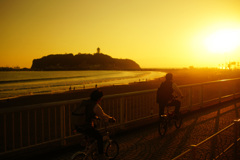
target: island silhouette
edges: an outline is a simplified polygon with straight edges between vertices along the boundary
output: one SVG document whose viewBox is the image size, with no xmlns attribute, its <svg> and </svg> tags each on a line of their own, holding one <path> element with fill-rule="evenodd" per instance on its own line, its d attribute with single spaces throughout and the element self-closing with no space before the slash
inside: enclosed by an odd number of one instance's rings
<svg viewBox="0 0 240 160">
<path fill-rule="evenodd" d="M 73 53 L 65 54 L 52 54 L 38 59 L 34 59 L 32 63 L 31 70 L 39 71 L 40 69 L 41 71 L 48 70 L 139 70 L 141 69 L 139 65 L 135 62 L 133 60 L 127 59 L 122 59 L 112 58 L 111 56 L 101 53 L 100 52 L 100 48 L 97 48 L 97 53 L 91 54 L 83 53 L 79 53 L 76 55 L 71 54 Z"/>
</svg>

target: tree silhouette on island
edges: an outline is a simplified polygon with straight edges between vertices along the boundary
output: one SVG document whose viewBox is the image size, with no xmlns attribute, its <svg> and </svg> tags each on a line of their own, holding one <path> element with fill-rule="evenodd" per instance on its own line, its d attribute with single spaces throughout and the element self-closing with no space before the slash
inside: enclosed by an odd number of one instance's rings
<svg viewBox="0 0 240 160">
<path fill-rule="evenodd" d="M 97 48 L 97 53 L 92 54 L 88 54 L 84 53 L 84 54 L 79 53 L 76 55 L 71 54 L 73 53 L 65 54 L 58 54 L 45 56 L 39 59 L 34 59 L 31 68 L 31 70 L 39 71 L 40 70 L 139 70 L 141 69 L 139 65 L 135 62 L 133 60 L 127 59 L 122 59 L 112 58 L 111 56 L 104 54 L 100 53 L 100 48 Z"/>
</svg>

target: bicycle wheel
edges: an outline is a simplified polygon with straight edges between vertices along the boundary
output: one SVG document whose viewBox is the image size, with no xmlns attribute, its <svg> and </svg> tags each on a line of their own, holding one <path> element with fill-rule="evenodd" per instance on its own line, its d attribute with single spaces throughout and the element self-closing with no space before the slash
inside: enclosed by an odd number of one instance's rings
<svg viewBox="0 0 240 160">
<path fill-rule="evenodd" d="M 183 116 L 179 115 L 174 118 L 175 120 L 175 126 L 177 129 L 181 127 L 182 123 L 182 117 Z"/>
<path fill-rule="evenodd" d="M 112 140 L 107 143 L 105 153 L 106 157 L 107 157 L 111 160 L 115 159 L 119 153 L 119 147 L 118 143 L 114 140 Z"/>
<path fill-rule="evenodd" d="M 71 158 L 71 160 L 90 160 L 87 155 L 83 152 L 78 152 L 74 154 Z"/>
<path fill-rule="evenodd" d="M 167 128 L 167 120 L 165 118 L 161 118 L 159 121 L 158 130 L 160 136 L 164 136 L 166 134 Z"/>
</svg>

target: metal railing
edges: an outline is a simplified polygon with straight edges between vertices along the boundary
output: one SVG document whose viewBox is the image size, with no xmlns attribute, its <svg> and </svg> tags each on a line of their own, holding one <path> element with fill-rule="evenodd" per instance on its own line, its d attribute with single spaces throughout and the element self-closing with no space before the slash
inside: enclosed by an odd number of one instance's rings
<svg viewBox="0 0 240 160">
<path fill-rule="evenodd" d="M 239 159 L 238 155 L 239 151 L 239 146 L 238 146 L 240 139 L 240 135 L 239 131 L 240 127 L 240 119 L 236 120 L 235 119 L 233 123 L 216 133 L 199 143 L 195 145 L 190 145 L 191 148 L 186 151 L 178 156 L 172 159 L 173 160 L 178 160 L 183 159 L 194 160 L 198 159 L 199 160 L 204 160 L 231 159 L 237 160 Z"/>
<path fill-rule="evenodd" d="M 71 112 L 73 108 L 80 104 L 83 99 L 76 100 L 62 101 L 57 102 L 24 106 L 4 108 L 0 108 L 0 156 L 6 154 L 40 146 L 44 145 L 53 146 L 61 146 L 73 144 L 78 135 L 73 135 L 71 128 Z M 113 116 L 117 119 L 116 127 L 120 128 L 144 119 L 155 119 L 158 115 L 158 106 L 156 102 L 156 93 L 157 89 L 148 90 L 135 92 L 104 96 L 101 105 L 106 113 Z M 234 79 L 222 80 L 203 83 L 179 86 L 184 95 L 181 110 L 183 112 L 188 112 L 209 106 L 239 97 L 240 93 L 240 78 Z"/>
</svg>

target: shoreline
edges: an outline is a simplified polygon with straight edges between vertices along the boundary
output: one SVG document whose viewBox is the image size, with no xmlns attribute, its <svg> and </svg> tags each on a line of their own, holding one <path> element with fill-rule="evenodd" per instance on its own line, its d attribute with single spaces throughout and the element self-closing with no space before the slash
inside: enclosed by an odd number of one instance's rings
<svg viewBox="0 0 240 160">
<path fill-rule="evenodd" d="M 1 100 L 0 101 L 0 108 L 9 107 L 38 104 L 41 103 L 45 103 L 58 101 L 73 100 L 73 99 L 88 98 L 91 92 L 97 88 L 89 88 L 89 89 L 74 90 L 56 93 L 43 94 L 31 95 L 21 96 L 14 98 L 8 98 Z M 157 88 L 158 83 L 160 83 L 158 78 L 157 80 L 152 80 L 146 81 L 136 82 L 124 85 L 115 85 L 100 87 L 97 89 L 99 89 L 106 95 L 116 94 L 130 92 L 145 90 Z"/>
<path fill-rule="evenodd" d="M 165 73 L 158 71 L 146 70 L 140 71 L 122 70 L 122 71 L 104 70 L 96 71 L 92 70 L 87 71 L 44 71 L 24 72 L 23 74 L 18 72 L 9 72 L 1 73 L 2 77 L 0 83 L 1 81 L 0 101 L 7 99 L 12 99 L 21 97 L 26 96 L 43 95 L 52 94 L 57 94 L 73 90 L 83 90 L 90 89 L 98 87 L 102 88 L 103 87 L 117 85 L 127 85 L 130 83 L 151 80 L 161 77 L 165 75 Z"/>
<path fill-rule="evenodd" d="M 170 70 L 160 70 L 163 72 L 169 72 L 173 73 L 173 78 L 174 82 L 178 85 L 185 85 L 189 84 L 200 83 L 217 80 L 223 79 L 236 78 L 240 78 L 240 70 L 229 70 L 209 69 L 174 69 Z M 73 90 L 60 93 L 53 93 L 47 94 L 33 95 L 23 96 L 15 98 L 0 100 L 0 104 L 1 108 L 8 107 L 20 106 L 37 104 L 41 103 L 45 103 L 59 101 L 69 100 L 89 97 L 90 93 L 96 88 L 92 88 L 90 89 Z M 153 80 L 136 82 L 125 85 L 117 85 L 101 87 L 97 88 L 103 91 L 104 95 L 108 95 L 115 94 L 130 92 L 146 90 L 157 89 L 162 81 L 165 79 L 164 77 Z"/>
</svg>

